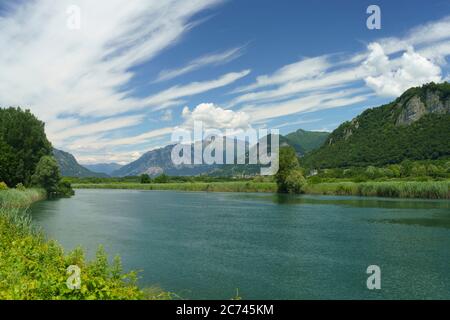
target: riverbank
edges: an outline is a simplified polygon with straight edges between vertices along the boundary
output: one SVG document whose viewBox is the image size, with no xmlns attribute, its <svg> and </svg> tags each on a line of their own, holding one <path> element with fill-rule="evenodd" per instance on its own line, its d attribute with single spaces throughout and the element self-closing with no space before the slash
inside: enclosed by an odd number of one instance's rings
<svg viewBox="0 0 450 320">
<path fill-rule="evenodd" d="M 328 195 L 361 196 L 370 196 L 400 198 L 412 198 L 435 199 L 450 199 L 450 181 L 427 181 L 423 182 L 419 181 L 382 181 L 380 182 L 363 182 L 359 183 L 351 182 L 336 182 L 328 183 L 308 184 L 305 188 L 305 193 L 309 194 Z"/>
<path fill-rule="evenodd" d="M 31 205 L 32 203 L 46 199 L 46 192 L 44 189 L 40 189 L 36 188 L 37 189 L 30 189 L 22 190 L 12 189 L 4 190 L 0 191 L 0 208 L 25 208 Z"/>
<path fill-rule="evenodd" d="M 141 290 L 137 285 L 137 276 L 135 272 L 123 273 L 119 257 L 115 258 L 113 264 L 109 263 L 106 253 L 99 247 L 96 257 L 93 261 L 85 261 L 83 249 L 77 249 L 72 252 L 65 253 L 62 247 L 55 241 L 46 239 L 44 235 L 32 227 L 30 218 L 25 209 L 34 202 L 45 199 L 45 191 L 38 189 L 19 190 L 9 189 L 0 192 L 0 300 L 81 300 L 170 299 L 170 294 L 157 289 Z M 68 279 L 67 268 L 74 265 L 78 266 L 81 271 L 80 277 L 81 281 L 79 290 L 70 289 L 67 284 Z"/>
<path fill-rule="evenodd" d="M 375 196 L 381 197 L 404 198 L 445 199 L 450 199 L 450 181 L 375 181 L 371 182 L 338 182 L 307 184 L 303 189 L 304 193 L 308 194 L 325 195 L 332 195 Z M 99 183 L 73 184 L 73 188 L 84 189 L 123 189 L 146 190 L 166 190 L 189 191 L 220 192 L 263 192 L 272 193 L 277 191 L 277 185 L 273 182 L 267 182 L 239 181 L 237 182 L 212 182 L 208 183 L 198 182 L 148 184 L 132 183 Z"/>
<path fill-rule="evenodd" d="M 277 188 L 276 184 L 271 182 L 260 182 L 232 181 L 230 182 L 191 182 L 169 183 L 153 183 L 149 184 L 133 183 L 103 183 L 73 184 L 73 188 L 84 189 L 123 189 L 146 190 L 172 190 L 176 191 L 209 192 L 265 192 L 276 192 Z"/>
</svg>

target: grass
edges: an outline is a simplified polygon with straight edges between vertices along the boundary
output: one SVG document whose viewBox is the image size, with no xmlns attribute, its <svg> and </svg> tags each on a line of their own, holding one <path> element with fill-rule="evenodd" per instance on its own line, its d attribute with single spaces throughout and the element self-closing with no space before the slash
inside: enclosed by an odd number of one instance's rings
<svg viewBox="0 0 450 320">
<path fill-rule="evenodd" d="M 135 272 L 124 273 L 121 266 L 120 258 L 116 257 L 113 263 L 110 263 L 106 254 L 100 247 L 94 261 L 87 261 L 81 248 L 66 254 L 61 246 L 55 241 L 47 240 L 43 234 L 32 227 L 30 217 L 24 208 L 33 202 L 45 198 L 41 189 L 31 189 L 23 191 L 11 189 L 0 191 L 0 300 L 117 300 L 135 300 L 139 299 L 166 300 L 173 298 L 171 294 L 157 288 L 141 289 L 137 286 L 137 276 Z M 81 285 L 79 290 L 72 290 L 67 285 L 68 276 L 67 268 L 72 265 L 77 265 L 81 270 Z"/>
<path fill-rule="evenodd" d="M 27 189 L 23 191 L 15 189 L 10 189 L 6 190 L 0 190 L 0 208 L 22 208 L 30 206 L 33 203 L 37 201 L 42 200 L 46 198 L 46 191 L 43 189 Z"/>
<path fill-rule="evenodd" d="M 309 183 L 304 187 L 303 192 L 309 194 L 332 195 L 376 196 L 381 197 L 406 198 L 450 199 L 449 187 L 450 181 L 403 181 L 363 182 L 359 183 L 353 182 L 338 182 L 316 183 L 318 184 Z M 273 182 L 252 182 L 240 181 L 238 182 L 213 182 L 209 183 L 195 182 L 156 184 L 124 183 L 100 183 L 74 184 L 73 188 L 94 189 L 124 189 L 147 190 L 167 190 L 190 191 L 219 192 L 277 192 L 277 185 Z"/>
<path fill-rule="evenodd" d="M 450 181 L 427 181 L 423 182 L 417 181 L 387 181 L 385 182 L 364 182 L 360 183 L 350 182 L 340 182 L 328 183 L 308 184 L 305 188 L 305 193 L 311 194 L 334 195 L 376 196 L 381 197 L 408 198 L 444 199 L 450 199 L 450 194 L 449 189 L 450 185 Z"/>
<path fill-rule="evenodd" d="M 147 190 L 169 190 L 188 191 L 197 192 L 201 191 L 208 192 L 276 192 L 276 184 L 271 182 L 256 182 L 235 181 L 231 182 L 212 182 L 208 183 L 204 182 L 194 182 L 172 183 L 157 184 L 153 183 L 151 184 L 129 183 L 102 183 L 96 184 L 92 183 L 86 184 L 73 184 L 73 188 L 92 189 L 124 189 Z"/>
</svg>

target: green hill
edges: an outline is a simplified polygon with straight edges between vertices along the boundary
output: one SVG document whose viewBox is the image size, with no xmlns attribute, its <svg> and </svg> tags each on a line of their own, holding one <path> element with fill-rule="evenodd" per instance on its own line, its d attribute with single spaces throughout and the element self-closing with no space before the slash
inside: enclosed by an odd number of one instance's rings
<svg viewBox="0 0 450 320">
<path fill-rule="evenodd" d="M 304 152 L 308 152 L 312 151 L 321 147 L 328 137 L 330 133 L 326 132 L 307 131 L 300 129 L 295 132 L 290 133 L 287 135 L 285 137 L 290 145 L 295 147 L 295 145 L 301 146 Z"/>
<path fill-rule="evenodd" d="M 308 155 L 301 161 L 305 167 L 324 168 L 374 165 L 379 166 L 400 162 L 407 159 L 414 160 L 435 159 L 444 158 L 450 156 L 450 84 L 446 82 L 441 84 L 430 83 L 421 87 L 411 88 L 393 102 L 383 106 L 366 110 L 360 115 L 351 121 L 344 123 L 331 133 L 322 147 Z"/>
</svg>

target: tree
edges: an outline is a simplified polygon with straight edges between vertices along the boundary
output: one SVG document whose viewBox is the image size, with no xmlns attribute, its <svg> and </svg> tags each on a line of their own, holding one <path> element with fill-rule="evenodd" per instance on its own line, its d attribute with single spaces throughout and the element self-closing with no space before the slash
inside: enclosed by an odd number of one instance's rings
<svg viewBox="0 0 450 320">
<path fill-rule="evenodd" d="M 20 108 L 12 108 L 0 109 L 0 181 L 5 181 L 8 185 L 13 186 L 22 183 L 26 185 L 30 183 L 32 174 L 34 173 L 36 166 L 42 156 L 51 155 L 52 147 L 45 134 L 44 123 L 40 121 L 28 110 L 25 111 Z"/>
<path fill-rule="evenodd" d="M 32 185 L 44 188 L 47 192 L 48 196 L 51 197 L 58 195 L 58 188 L 61 178 L 59 168 L 57 162 L 53 157 L 49 156 L 43 156 L 40 160 L 36 167 L 36 170 L 32 177 Z"/>
<path fill-rule="evenodd" d="M 154 179 L 154 182 L 157 183 L 168 183 L 169 181 L 169 177 L 165 174 L 164 173 L 160 175 Z"/>
<path fill-rule="evenodd" d="M 151 183 L 151 179 L 149 175 L 147 174 L 142 174 L 140 177 L 140 183 L 143 184 L 147 184 Z"/>
<path fill-rule="evenodd" d="M 295 150 L 291 147 L 281 147 L 279 151 L 279 170 L 275 177 L 278 188 L 278 193 L 300 193 L 306 181 L 302 174 L 298 159 Z"/>
</svg>

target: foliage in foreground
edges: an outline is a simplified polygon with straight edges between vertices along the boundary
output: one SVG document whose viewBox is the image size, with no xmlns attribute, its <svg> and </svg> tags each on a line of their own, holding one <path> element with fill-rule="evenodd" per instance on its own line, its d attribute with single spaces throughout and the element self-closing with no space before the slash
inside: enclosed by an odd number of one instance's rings
<svg viewBox="0 0 450 320">
<path fill-rule="evenodd" d="M 96 258 L 92 261 L 87 261 L 84 256 L 83 250 L 79 248 L 68 254 L 64 254 L 62 247 L 55 241 L 48 241 L 41 232 L 34 230 L 31 226 L 31 220 L 26 211 L 18 208 L 23 204 L 31 202 L 33 196 L 45 194 L 44 190 L 28 190 L 24 192 L 16 190 L 0 191 L 0 299 L 31 300 L 41 299 L 45 300 L 100 299 L 106 300 L 125 299 L 170 299 L 171 295 L 158 289 L 140 290 L 137 285 L 137 272 L 123 273 L 119 257 L 115 259 L 114 263 L 110 264 L 104 250 L 100 248 L 97 253 Z M 79 290 L 71 290 L 67 285 L 68 276 L 67 268 L 72 265 L 77 265 L 81 270 L 81 286 Z M 23 198 L 29 197 L 26 202 Z"/>
</svg>

